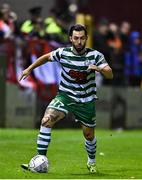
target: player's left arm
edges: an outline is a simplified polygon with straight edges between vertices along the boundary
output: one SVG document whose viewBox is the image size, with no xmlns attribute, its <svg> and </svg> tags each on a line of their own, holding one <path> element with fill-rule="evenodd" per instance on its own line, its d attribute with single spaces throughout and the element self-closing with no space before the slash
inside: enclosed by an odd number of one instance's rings
<svg viewBox="0 0 142 180">
<path fill-rule="evenodd" d="M 94 70 L 98 72 L 99 72 L 104 75 L 105 78 L 109 79 L 113 79 L 113 73 L 111 67 L 107 64 L 106 66 L 102 67 L 101 68 L 95 65 L 91 64 L 90 66 L 89 64 L 88 70 Z"/>
</svg>

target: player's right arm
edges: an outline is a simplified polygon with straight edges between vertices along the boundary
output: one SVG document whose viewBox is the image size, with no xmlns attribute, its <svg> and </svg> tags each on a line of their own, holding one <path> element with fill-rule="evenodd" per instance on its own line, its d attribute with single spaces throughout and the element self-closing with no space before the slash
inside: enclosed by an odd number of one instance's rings
<svg viewBox="0 0 142 180">
<path fill-rule="evenodd" d="M 53 61 L 51 59 L 51 53 L 51 52 L 44 55 L 39 57 L 36 61 L 23 71 L 19 79 L 19 81 L 26 78 L 31 72 L 31 71 L 37 67 L 38 67 L 44 64 L 49 61 Z"/>
</svg>

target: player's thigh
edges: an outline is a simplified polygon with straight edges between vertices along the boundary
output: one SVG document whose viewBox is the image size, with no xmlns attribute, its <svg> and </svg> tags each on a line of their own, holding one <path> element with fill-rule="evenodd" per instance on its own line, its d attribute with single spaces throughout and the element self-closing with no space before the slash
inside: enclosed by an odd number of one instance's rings
<svg viewBox="0 0 142 180">
<path fill-rule="evenodd" d="M 65 113 L 56 109 L 52 108 L 47 108 L 45 112 L 44 117 L 42 119 L 42 123 L 41 121 L 42 126 L 49 127 L 53 127 L 54 124 L 58 121 L 59 121 L 65 117 Z"/>
</svg>

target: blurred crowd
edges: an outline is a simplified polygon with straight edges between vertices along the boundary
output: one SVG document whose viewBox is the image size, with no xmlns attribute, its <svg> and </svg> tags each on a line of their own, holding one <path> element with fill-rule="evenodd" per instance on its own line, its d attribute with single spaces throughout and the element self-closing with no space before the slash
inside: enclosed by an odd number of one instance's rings
<svg viewBox="0 0 142 180">
<path fill-rule="evenodd" d="M 131 26 L 132 26 L 130 22 L 124 21 L 119 25 L 118 25 L 114 22 L 110 22 L 106 19 L 101 19 L 96 28 L 93 35 L 93 48 L 94 48 L 102 52 L 105 56 L 107 60 L 112 68 L 114 72 L 114 77 L 113 81 L 111 81 L 112 84 L 116 86 L 123 86 L 128 85 L 135 86 L 139 86 L 141 82 L 142 76 L 142 41 L 140 32 L 136 31 L 132 31 Z M 106 82 L 104 83 L 108 84 L 111 82 Z"/>
<path fill-rule="evenodd" d="M 42 7 L 34 7 L 29 9 L 29 19 L 19 23 L 18 16 L 12 9 L 9 4 L 3 3 L 0 8 L 0 45 L 5 40 L 9 39 L 16 42 L 15 47 L 19 50 L 16 50 L 16 56 L 23 56 L 25 60 L 23 64 L 23 68 L 33 61 L 29 59 L 29 49 L 31 49 L 30 53 L 36 54 L 36 56 L 41 55 L 41 54 L 65 45 L 69 45 L 68 34 L 68 29 L 70 25 L 74 23 L 75 17 L 70 14 L 66 14 L 60 11 L 53 8 L 50 12 L 49 16 L 43 19 L 42 14 Z M 97 75 L 98 81 L 100 85 L 103 84 L 108 85 L 112 84 L 115 86 L 140 86 L 142 77 L 142 44 L 141 33 L 133 30 L 131 22 L 125 21 L 118 25 L 117 23 L 113 22 L 109 22 L 109 20 L 103 17 L 98 23 L 94 23 L 94 28 L 92 40 L 93 40 L 93 48 L 103 53 L 112 68 L 114 72 L 114 78 L 111 82 L 102 78 L 100 75 Z M 33 53 L 33 47 L 38 44 L 42 45 L 42 51 L 39 53 Z M 35 47 L 39 50 L 39 48 Z M 22 48 L 22 50 L 19 49 Z"/>
<path fill-rule="evenodd" d="M 14 12 L 12 10 L 9 4 L 3 4 L 1 5 L 0 10 L 0 38 L 10 38 L 10 39 L 14 38 L 18 36 L 24 39 L 37 38 L 43 38 L 50 41 L 50 40 L 54 40 L 62 44 L 67 43 L 68 40 L 67 35 L 67 27 L 69 23 L 68 19 L 64 17 L 64 15 L 59 11 L 55 9 L 54 8 L 50 10 L 50 15 L 46 18 L 43 19 L 42 14 L 42 7 L 39 6 L 35 7 L 29 9 L 29 19 L 25 20 L 24 22 L 20 22 L 18 19 L 18 15 Z"/>
</svg>

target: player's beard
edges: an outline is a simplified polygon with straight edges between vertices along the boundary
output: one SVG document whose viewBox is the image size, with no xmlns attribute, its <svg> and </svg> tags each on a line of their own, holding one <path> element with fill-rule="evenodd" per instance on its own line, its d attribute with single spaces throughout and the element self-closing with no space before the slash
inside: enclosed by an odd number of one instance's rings
<svg viewBox="0 0 142 180">
<path fill-rule="evenodd" d="M 77 53 L 78 53 L 82 52 L 85 48 L 86 44 L 82 45 L 79 47 L 77 47 L 73 44 L 72 44 L 74 49 L 75 49 Z"/>
</svg>

